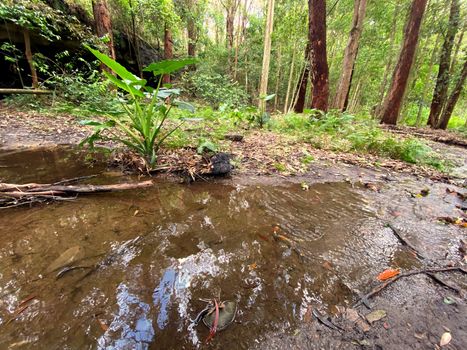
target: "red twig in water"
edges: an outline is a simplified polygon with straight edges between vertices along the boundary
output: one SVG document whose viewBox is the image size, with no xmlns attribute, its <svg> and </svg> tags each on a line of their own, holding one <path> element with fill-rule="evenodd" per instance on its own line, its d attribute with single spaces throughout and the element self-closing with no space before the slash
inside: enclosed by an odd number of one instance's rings
<svg viewBox="0 0 467 350">
<path fill-rule="evenodd" d="M 219 306 L 216 299 L 214 299 L 215 307 L 215 316 L 213 324 L 210 330 L 210 332 L 207 338 L 206 339 L 206 343 L 208 343 L 214 336 L 217 330 L 218 323 L 219 317 Z"/>
</svg>

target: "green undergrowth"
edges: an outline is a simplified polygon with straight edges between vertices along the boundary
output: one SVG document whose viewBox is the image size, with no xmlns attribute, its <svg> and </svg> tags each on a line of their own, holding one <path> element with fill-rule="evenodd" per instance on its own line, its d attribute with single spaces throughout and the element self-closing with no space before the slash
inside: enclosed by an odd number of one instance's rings
<svg viewBox="0 0 467 350">
<path fill-rule="evenodd" d="M 283 116 L 277 116 L 269 123 L 272 131 L 292 135 L 299 140 L 310 144 L 317 148 L 343 152 L 367 153 L 399 160 L 414 164 L 428 165 L 442 171 L 448 170 L 449 165 L 444 159 L 421 140 L 414 138 L 400 138 L 380 129 L 377 122 L 367 117 L 356 117 L 351 115 L 330 112 L 320 118 L 316 118 L 300 114 L 290 114 Z"/>
</svg>

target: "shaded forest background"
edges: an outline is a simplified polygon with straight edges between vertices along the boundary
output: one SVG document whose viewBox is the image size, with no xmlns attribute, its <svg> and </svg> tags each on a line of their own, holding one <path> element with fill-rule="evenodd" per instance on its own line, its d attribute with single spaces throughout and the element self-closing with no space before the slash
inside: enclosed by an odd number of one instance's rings
<svg viewBox="0 0 467 350">
<path fill-rule="evenodd" d="M 283 112 L 335 108 L 353 113 L 382 117 L 388 101 L 395 68 L 404 49 L 405 33 L 411 23 L 411 12 L 418 7 L 421 25 L 415 43 L 411 43 L 414 53 L 400 107 L 395 119 L 400 123 L 441 127 L 439 120 L 446 110 L 453 109 L 449 127 L 462 127 L 467 121 L 467 98 L 462 86 L 466 75 L 467 46 L 465 37 L 467 4 L 463 1 L 419 0 L 388 1 L 344 0 L 314 1 L 198 0 L 48 0 L 44 1 L 8 1 L 0 6 L 0 48 L 3 54 L 0 65 L 4 73 L 0 87 L 22 87 L 40 84 L 49 88 L 65 85 L 69 76 L 80 77 L 82 84 L 97 77 L 91 73 L 97 68 L 87 62 L 93 60 L 81 44 L 88 43 L 100 48 L 127 66 L 136 74 L 144 76 L 143 68 L 151 62 L 167 58 L 194 56 L 200 60 L 196 66 L 172 77 L 163 77 L 166 83 L 175 80 L 194 98 L 219 108 L 241 108 L 258 103 L 258 98 L 265 94 L 276 94 L 268 106 L 270 110 Z M 312 86 L 316 86 L 316 57 L 311 57 L 319 50 L 312 44 L 321 43 L 320 34 L 312 31 L 314 25 L 325 29 L 325 56 L 329 73 L 326 105 L 313 102 Z M 449 105 L 449 99 L 455 92 L 457 86 L 459 91 L 456 103 Z M 27 29 L 32 52 L 25 49 Z M 36 82 L 31 70 L 31 59 L 38 77 Z M 270 32 L 270 49 L 266 44 Z M 266 55 L 269 61 L 265 68 Z"/>
</svg>

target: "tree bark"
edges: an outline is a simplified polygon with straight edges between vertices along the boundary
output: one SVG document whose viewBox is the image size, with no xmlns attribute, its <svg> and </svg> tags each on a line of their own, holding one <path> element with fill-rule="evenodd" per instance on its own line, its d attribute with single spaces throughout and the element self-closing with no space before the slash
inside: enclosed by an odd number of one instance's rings
<svg viewBox="0 0 467 350">
<path fill-rule="evenodd" d="M 437 128 L 445 130 L 446 129 L 450 119 L 455 106 L 458 100 L 463 88 L 467 75 L 467 59 L 466 57 L 462 71 L 454 88 L 447 102 L 439 123 L 438 122 Z"/>
<path fill-rule="evenodd" d="M 130 13 L 131 19 L 131 24 L 132 36 L 131 34 L 132 40 L 132 44 L 135 55 L 135 59 L 137 63 L 138 71 L 139 76 L 142 77 L 142 67 L 140 53 L 140 46 L 136 31 L 136 21 L 132 0 L 129 0 Z"/>
<path fill-rule="evenodd" d="M 426 96 L 428 92 L 428 87 L 432 77 L 432 69 L 436 56 L 438 49 L 438 45 L 440 37 L 440 33 L 436 37 L 434 46 L 430 59 L 428 68 L 428 72 L 426 81 L 424 83 L 422 92 L 421 99 L 419 103 L 416 121 L 415 126 L 420 127 L 423 108 L 425 106 L 425 102 Z"/>
<path fill-rule="evenodd" d="M 267 15 L 265 31 L 264 38 L 264 43 L 263 58 L 261 78 L 259 92 L 259 108 L 265 108 L 265 101 L 261 97 L 267 95 L 268 86 L 269 70 L 270 60 L 271 44 L 273 28 L 274 16 L 274 0 L 268 0 Z"/>
<path fill-rule="evenodd" d="M 413 61 L 417 45 L 421 23 L 426 6 L 428 0 L 413 0 L 408 20 L 405 27 L 404 39 L 398 62 L 396 65 L 389 90 L 384 102 L 381 114 L 381 122 L 395 125 L 398 119 L 402 102 Z"/>
<path fill-rule="evenodd" d="M 281 78 L 282 72 L 281 68 L 282 68 L 281 64 L 282 58 L 281 51 L 281 47 L 280 45 L 278 49 L 277 60 L 276 80 L 275 89 L 274 108 L 276 111 L 279 100 L 279 89 Z"/>
<path fill-rule="evenodd" d="M 312 81 L 313 85 L 312 96 L 312 102 L 311 107 L 326 112 L 328 108 L 329 90 L 329 72 L 327 60 L 326 45 L 326 0 L 308 0 L 309 10 L 309 17 L 311 33 L 310 32 L 311 42 L 311 53 Z"/>
<path fill-rule="evenodd" d="M 438 74 L 432 100 L 428 122 L 427 124 L 434 128 L 436 128 L 439 122 L 439 119 L 442 109 L 447 97 L 449 84 L 449 74 L 451 59 L 451 55 L 455 37 L 459 26 L 460 16 L 460 7 L 459 0 L 451 0 L 450 14 L 449 19 L 448 27 L 444 43 L 442 49 L 440 59 Z"/>
<path fill-rule="evenodd" d="M 188 44 L 188 56 L 195 57 L 196 55 L 196 51 L 197 33 L 194 18 L 190 17 L 187 22 L 187 26 Z"/>
<path fill-rule="evenodd" d="M 172 35 L 170 30 L 167 26 L 167 23 L 164 30 L 164 58 L 167 60 L 173 59 L 173 44 Z M 163 76 L 163 78 L 162 82 L 165 84 L 170 84 L 171 80 L 170 74 L 167 74 Z"/>
<path fill-rule="evenodd" d="M 31 49 L 30 37 L 29 30 L 24 28 L 23 32 L 25 47 L 25 54 L 28 64 L 30 68 L 32 81 L 32 87 L 35 89 L 39 88 L 38 87 L 38 78 L 36 70 L 34 65 L 32 52 Z"/>
<path fill-rule="evenodd" d="M 311 47 L 310 43 L 311 41 L 310 38 L 305 49 L 305 64 L 297 86 L 297 95 L 296 102 L 294 106 L 294 112 L 299 113 L 303 113 L 305 105 L 305 101 L 307 88 L 310 72 L 311 51 Z"/>
<path fill-rule="evenodd" d="M 355 0 L 354 5 L 353 21 L 347 46 L 345 50 L 344 56 L 342 73 L 338 85 L 335 98 L 333 103 L 333 107 L 342 111 L 345 110 L 351 85 L 354 66 L 356 60 L 359 44 L 359 42 L 363 28 L 363 22 L 366 12 L 367 0 Z"/>
<path fill-rule="evenodd" d="M 108 36 L 108 40 L 107 44 L 109 56 L 113 59 L 117 58 L 116 57 L 115 53 L 113 36 L 112 29 L 111 19 L 106 0 L 97 0 L 95 3 L 93 0 L 93 13 L 95 22 L 96 32 L 97 36 L 101 37 Z"/>
<path fill-rule="evenodd" d="M 461 45 L 462 47 L 463 39 L 466 27 L 464 26 L 461 33 L 460 34 L 454 50 L 454 53 L 451 62 L 450 67 L 449 74 L 451 77 L 454 73 L 454 70 L 457 62 L 457 58 Z"/>
<path fill-rule="evenodd" d="M 290 67 L 288 83 L 285 101 L 284 108 L 284 114 L 286 114 L 289 110 L 289 101 L 291 90 L 292 83 L 293 79 L 294 68 L 296 52 L 295 47 L 294 45 L 292 56 L 292 59 Z"/>
</svg>

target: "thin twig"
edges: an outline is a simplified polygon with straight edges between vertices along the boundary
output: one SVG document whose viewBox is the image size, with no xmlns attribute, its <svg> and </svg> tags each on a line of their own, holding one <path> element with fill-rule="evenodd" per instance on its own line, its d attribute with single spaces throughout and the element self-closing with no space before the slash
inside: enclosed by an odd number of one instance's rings
<svg viewBox="0 0 467 350">
<path fill-rule="evenodd" d="M 445 287 L 452 290 L 458 294 L 460 295 L 462 294 L 462 290 L 458 287 L 454 285 L 450 284 L 445 281 L 441 279 L 433 273 L 427 273 L 427 277 L 428 275 L 432 280 Z"/>
<path fill-rule="evenodd" d="M 428 259 L 423 255 L 409 242 L 405 239 L 399 231 L 399 230 L 394 227 L 391 223 L 388 223 L 387 226 L 388 227 L 392 230 L 393 233 L 398 239 L 402 244 L 408 247 L 416 254 L 418 258 L 424 259 Z"/>
<path fill-rule="evenodd" d="M 362 300 L 368 299 L 372 297 L 377 294 L 388 286 L 395 282 L 401 278 L 419 274 L 426 274 L 440 272 L 445 272 L 456 271 L 461 272 L 467 274 L 467 270 L 460 266 L 455 266 L 451 267 L 429 268 L 426 269 L 410 271 L 400 274 L 389 280 L 381 284 L 374 288 L 374 289 L 364 296 L 354 304 L 354 307 L 358 306 L 364 301 Z"/>
</svg>

